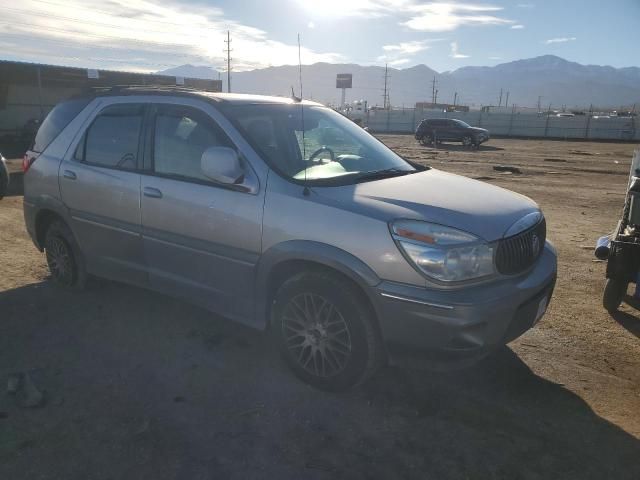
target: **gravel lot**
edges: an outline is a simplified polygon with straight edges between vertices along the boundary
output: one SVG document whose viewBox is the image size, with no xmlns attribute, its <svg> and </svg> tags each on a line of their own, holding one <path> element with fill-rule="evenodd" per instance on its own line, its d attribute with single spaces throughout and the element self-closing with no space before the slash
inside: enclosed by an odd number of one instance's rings
<svg viewBox="0 0 640 480">
<path fill-rule="evenodd" d="M 33 246 L 24 231 L 18 162 L 13 162 L 13 193 L 0 203 L 0 479 L 49 479 L 378 478 L 461 479 L 640 478 L 640 313 L 626 305 L 614 319 L 600 307 L 605 264 L 596 262 L 590 249 L 597 237 L 613 229 L 620 215 L 633 144 L 493 139 L 476 152 L 452 144 L 436 149 L 419 146 L 410 136 L 381 136 L 382 140 L 405 157 L 515 190 L 539 201 L 547 216 L 549 236 L 559 250 L 559 279 L 548 314 L 536 328 L 480 364 L 464 371 L 437 373 L 387 368 L 364 386 L 344 394 L 326 394 L 311 389 L 290 375 L 264 336 L 176 300 L 113 282 L 96 282 L 87 293 L 67 293 L 50 286 L 43 256 Z M 46 394 L 43 408 L 21 409 L 18 399 L 5 393 L 4 385 L 12 372 L 28 372 L 36 386 Z M 523 174 L 504 175 L 492 170 L 498 163 L 519 166 Z"/>
</svg>

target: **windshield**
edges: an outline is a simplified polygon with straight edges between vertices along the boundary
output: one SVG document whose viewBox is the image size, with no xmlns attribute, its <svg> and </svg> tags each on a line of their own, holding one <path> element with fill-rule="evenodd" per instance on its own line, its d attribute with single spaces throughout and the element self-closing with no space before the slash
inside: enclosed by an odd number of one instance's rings
<svg viewBox="0 0 640 480">
<path fill-rule="evenodd" d="M 377 178 L 411 173 L 417 170 L 379 141 L 348 119 L 326 107 L 276 104 L 226 105 L 225 112 L 238 129 L 242 131 L 254 147 L 278 173 L 292 180 L 306 180 L 318 184 L 342 184 Z"/>
<path fill-rule="evenodd" d="M 470 125 L 465 122 L 460 120 L 454 119 L 453 121 L 460 125 L 461 126 L 465 128 L 471 128 Z"/>
</svg>

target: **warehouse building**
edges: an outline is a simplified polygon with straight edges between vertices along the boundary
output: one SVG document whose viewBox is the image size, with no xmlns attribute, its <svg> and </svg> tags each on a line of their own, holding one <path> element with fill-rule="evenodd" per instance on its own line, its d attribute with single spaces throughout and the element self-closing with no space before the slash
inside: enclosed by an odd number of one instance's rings
<svg viewBox="0 0 640 480">
<path fill-rule="evenodd" d="M 178 77 L 172 76 L 77 68 L 8 61 L 0 61 L 0 151 L 6 155 L 15 152 L 19 153 L 27 148 L 39 124 L 53 106 L 61 100 L 86 92 L 95 87 L 106 87 L 120 85 L 176 85 L 217 92 L 221 91 L 222 81 Z"/>
</svg>

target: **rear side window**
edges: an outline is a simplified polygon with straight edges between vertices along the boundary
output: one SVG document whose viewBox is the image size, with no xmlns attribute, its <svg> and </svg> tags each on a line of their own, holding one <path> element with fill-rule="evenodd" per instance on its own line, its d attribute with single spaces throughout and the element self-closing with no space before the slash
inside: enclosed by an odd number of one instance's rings
<svg viewBox="0 0 640 480">
<path fill-rule="evenodd" d="M 31 149 L 35 152 L 40 153 L 44 151 L 47 147 L 60 133 L 88 104 L 92 100 L 89 98 L 83 98 L 79 99 L 75 99 L 62 102 L 55 106 L 47 116 L 38 131 L 33 145 Z"/>
<path fill-rule="evenodd" d="M 90 164 L 101 166 L 126 170 L 133 170 L 137 168 L 140 135 L 142 127 L 145 106 L 136 104 L 128 104 L 126 105 L 115 105 L 105 108 L 94 120 L 87 130 L 81 143 L 83 151 L 77 150 L 75 158 Z"/>
</svg>

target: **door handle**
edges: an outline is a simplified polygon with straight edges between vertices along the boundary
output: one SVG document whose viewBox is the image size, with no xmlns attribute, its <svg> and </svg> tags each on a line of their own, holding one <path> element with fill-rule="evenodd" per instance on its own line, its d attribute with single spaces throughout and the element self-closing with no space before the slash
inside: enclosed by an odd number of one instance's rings
<svg viewBox="0 0 640 480">
<path fill-rule="evenodd" d="M 159 189 L 152 187 L 144 187 L 143 190 L 143 194 L 148 197 L 155 198 L 162 198 L 162 193 Z"/>
<path fill-rule="evenodd" d="M 63 174 L 64 178 L 66 178 L 72 180 L 76 180 L 77 178 L 77 177 L 76 173 L 70 170 L 64 170 Z"/>
</svg>

